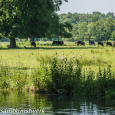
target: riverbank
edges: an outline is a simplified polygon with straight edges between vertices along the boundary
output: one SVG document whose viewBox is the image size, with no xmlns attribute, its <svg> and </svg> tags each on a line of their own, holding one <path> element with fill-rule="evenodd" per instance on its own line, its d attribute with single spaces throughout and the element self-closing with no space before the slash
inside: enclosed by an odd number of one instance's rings
<svg viewBox="0 0 115 115">
<path fill-rule="evenodd" d="M 41 44 L 39 47 L 35 48 L 19 48 L 13 49 L 1 48 L 0 51 L 0 85 L 0 89 L 11 90 L 24 90 L 36 92 L 42 92 L 48 94 L 54 94 L 75 95 L 88 95 L 103 96 L 107 96 L 114 97 L 115 92 L 114 83 L 115 77 L 114 79 L 115 73 L 114 75 L 115 65 L 114 59 L 115 53 L 115 49 L 111 47 L 103 47 L 87 46 L 89 45 L 83 46 L 76 46 L 72 45 L 68 46 L 59 46 L 43 45 L 43 43 L 41 47 Z M 54 53 L 57 52 L 56 54 Z"/>
<path fill-rule="evenodd" d="M 101 66 L 96 74 L 95 71 L 94 71 L 90 69 L 83 69 L 82 64 L 80 61 L 80 59 L 75 59 L 74 57 L 68 60 L 66 57 L 61 57 L 63 58 L 59 59 L 57 57 L 45 58 L 47 57 L 43 57 L 39 58 L 39 62 L 40 62 L 37 68 L 31 69 L 28 71 L 24 71 L 27 69 L 25 68 L 19 64 L 19 66 L 14 68 L 11 68 L 3 63 L 4 62 L 1 62 L 0 69 L 0 87 L 1 89 L 10 90 L 17 90 L 19 91 L 24 90 L 36 92 L 40 92 L 50 94 L 56 94 L 73 95 L 86 96 L 84 95 L 102 96 L 106 96 L 115 97 L 115 83 L 114 85 L 115 79 L 115 74 L 111 69 L 109 66 L 107 69 L 102 69 Z"/>
</svg>

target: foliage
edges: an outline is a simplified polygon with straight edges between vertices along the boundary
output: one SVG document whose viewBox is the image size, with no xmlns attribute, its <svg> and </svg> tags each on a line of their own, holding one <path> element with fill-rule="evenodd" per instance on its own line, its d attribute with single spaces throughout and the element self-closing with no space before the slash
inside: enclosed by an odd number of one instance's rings
<svg viewBox="0 0 115 115">
<path fill-rule="evenodd" d="M 90 40 L 101 41 L 105 41 L 111 38 L 112 39 L 114 39 L 115 23 L 115 18 L 114 14 L 109 12 L 109 13 L 105 15 L 100 12 L 94 12 L 91 14 L 87 14 L 73 13 L 73 14 L 69 12 L 70 13 L 65 14 L 61 14 L 59 15 L 60 19 L 61 24 L 62 23 L 67 22 L 73 25 L 73 29 L 71 33 L 72 34 L 72 40 L 80 39 L 85 40 Z M 67 40 L 69 41 L 71 38 L 69 39 Z"/>
<path fill-rule="evenodd" d="M 30 41 L 26 41 L 25 44 L 26 46 L 30 46 L 31 44 L 31 42 Z"/>
<path fill-rule="evenodd" d="M 16 38 L 33 38 L 38 37 L 38 38 L 42 37 L 46 37 L 48 34 L 49 29 L 51 32 L 51 27 L 55 28 L 58 25 L 60 25 L 59 22 L 58 16 L 56 16 L 54 12 L 57 10 L 59 10 L 59 8 L 63 1 L 67 2 L 67 0 L 45 0 L 41 1 L 37 0 L 22 0 L 24 1 L 16 0 L 0 0 L 0 38 L 9 38 L 10 40 L 10 47 L 16 47 L 15 37 Z M 56 25 L 53 25 L 52 20 L 55 19 L 56 21 Z M 49 34 L 53 34 L 57 31 L 56 30 L 52 32 L 54 33 L 49 32 L 51 33 Z M 57 28 L 59 29 L 58 26 Z M 57 18 L 57 21 L 56 19 Z"/>
<path fill-rule="evenodd" d="M 79 60 L 78 59 L 75 67 L 74 58 L 72 58 L 68 61 L 67 57 L 59 59 L 55 57 L 50 58 L 49 57 L 50 61 L 48 60 L 46 61 L 47 58 L 43 59 L 42 56 L 39 61 L 41 62 L 37 69 L 31 71 L 30 75 L 28 77 L 27 73 L 21 71 L 17 68 L 13 71 L 10 70 L 10 68 L 3 66 L 0 67 L 0 81 L 1 83 L 0 88 L 5 89 L 12 89 L 21 90 L 25 89 L 24 87 L 29 84 L 33 84 L 35 89 L 33 90 L 37 90 L 41 92 L 53 93 L 60 94 L 73 95 L 71 94 L 78 95 L 87 95 L 104 96 L 108 96 L 108 95 L 112 97 L 115 95 L 111 91 L 110 95 L 108 94 L 111 90 L 112 89 L 114 93 L 114 87 L 115 87 L 114 83 L 115 81 L 114 74 L 108 66 L 108 68 L 103 70 L 99 67 L 99 70 L 97 74 L 94 73 L 94 71 L 85 69 L 84 70 L 83 72 L 82 66 L 79 64 Z"/>
<path fill-rule="evenodd" d="M 49 20 L 53 23 L 50 23 L 50 26 L 48 32 L 44 35 L 48 38 L 61 37 L 62 37 L 66 38 L 64 37 L 68 38 L 72 37 L 72 34 L 68 32 L 71 32 L 72 28 L 72 25 L 66 22 L 62 23 L 59 23 L 59 18 L 57 14 L 56 13 L 52 13 L 52 18 Z"/>
<path fill-rule="evenodd" d="M 14 89 L 19 90 L 23 90 L 25 85 L 26 85 L 26 81 L 27 83 L 26 78 L 27 78 L 26 73 L 25 73 L 21 71 L 17 69 L 19 68 L 15 69 L 13 70 L 15 71 L 11 71 L 9 67 L 6 65 L 5 66 L 2 64 L 1 63 L 0 70 L 0 85 L 1 83 L 0 88 L 3 89 L 11 89 L 12 91 L 12 89 L 16 90 Z"/>
</svg>

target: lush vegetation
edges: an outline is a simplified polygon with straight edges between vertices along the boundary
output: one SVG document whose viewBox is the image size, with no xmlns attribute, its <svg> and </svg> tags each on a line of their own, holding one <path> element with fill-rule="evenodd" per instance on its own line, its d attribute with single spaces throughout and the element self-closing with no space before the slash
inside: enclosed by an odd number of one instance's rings
<svg viewBox="0 0 115 115">
<path fill-rule="evenodd" d="M 31 42 L 23 39 L 24 37 L 25 39 L 30 38 L 33 42 L 35 37 L 38 38 L 43 38 L 45 41 L 48 38 L 55 40 L 55 38 L 66 41 L 74 41 L 80 39 L 85 41 L 92 40 L 98 41 L 115 40 L 115 17 L 113 13 L 103 14 L 99 12 L 94 12 L 91 14 L 82 14 L 74 13 L 62 14 L 58 16 L 55 11 L 59 10 L 59 8 L 63 1 L 67 2 L 67 0 L 45 0 L 41 1 L 37 0 L 30 1 L 26 0 L 20 2 L 20 0 L 0 0 L 0 39 L 4 41 L 5 40 L 1 38 L 10 38 L 10 45 L 8 41 L 6 44 L 0 44 L 1 52 L 0 57 L 0 89 L 15 90 L 24 90 L 49 93 L 54 94 L 62 94 L 73 95 L 71 94 L 80 95 L 87 95 L 106 96 L 115 97 L 115 77 L 114 79 L 115 73 L 114 74 L 115 66 L 114 58 L 115 54 L 115 50 L 113 47 L 89 46 L 87 41 L 85 46 L 78 46 L 74 43 L 69 43 L 65 42 L 64 46 L 59 46 L 53 45 L 49 42 L 41 43 L 43 42 L 36 42 L 37 48 L 35 48 L 30 46 Z M 11 48 L 17 48 L 18 49 L 8 49 Z M 16 43 L 16 39 L 17 37 L 17 46 Z M 57 51 L 57 54 L 54 52 Z M 62 52 L 64 53 L 62 56 Z"/>
<path fill-rule="evenodd" d="M 71 34 L 65 30 L 65 28 L 69 31 L 71 31 L 72 27 L 71 24 L 67 23 L 68 22 L 62 23 L 59 22 L 59 18 L 55 11 L 59 10 L 60 6 L 63 2 L 63 1 L 67 2 L 69 0 L 45 0 L 41 1 L 37 0 L 26 0 L 22 1 L 18 0 L 0 0 L 0 39 L 3 38 L 9 38 L 10 40 L 10 47 L 15 48 L 16 46 L 15 38 L 21 38 L 19 39 L 27 38 L 25 39 L 30 38 L 33 42 L 33 38 L 38 37 L 38 38 L 45 37 L 51 38 L 52 36 L 56 36 L 71 37 Z"/>
<path fill-rule="evenodd" d="M 94 12 L 90 14 L 84 14 L 76 13 L 78 12 L 71 14 L 73 13 L 68 12 L 68 14 L 61 14 L 59 15 L 60 19 L 60 23 L 67 22 L 73 25 L 72 36 L 70 39 L 66 38 L 63 38 L 63 40 L 74 41 L 79 39 L 84 40 L 88 40 L 103 41 L 103 40 L 105 41 L 111 39 L 111 40 L 115 40 L 115 18 L 114 13 L 108 12 L 110 13 L 104 14 L 100 12 Z"/>
<path fill-rule="evenodd" d="M 6 45 L 1 44 L 2 50 L 1 48 L 0 61 L 0 89 L 15 90 L 23 90 L 44 92 L 48 94 L 62 94 L 73 95 L 71 94 L 78 95 L 84 95 L 109 96 L 114 97 L 115 92 L 114 85 L 115 80 L 114 76 L 115 76 L 114 72 L 115 68 L 115 63 L 113 59 L 115 55 L 115 49 L 111 47 L 92 46 L 88 46 L 86 42 L 86 46 L 78 46 L 77 47 L 75 43 L 67 43 L 66 42 L 64 46 L 51 46 L 51 42 L 44 42 L 37 44 L 37 48 L 35 49 L 34 47 L 30 47 L 30 45 L 27 41 L 26 43 L 17 43 L 20 47 L 17 49 L 8 49 Z M 28 46 L 24 49 L 25 44 Z M 91 58 L 94 53 L 95 57 Z M 57 55 L 55 55 L 55 51 L 57 51 Z M 62 54 L 64 50 L 64 55 L 62 55 Z"/>
</svg>

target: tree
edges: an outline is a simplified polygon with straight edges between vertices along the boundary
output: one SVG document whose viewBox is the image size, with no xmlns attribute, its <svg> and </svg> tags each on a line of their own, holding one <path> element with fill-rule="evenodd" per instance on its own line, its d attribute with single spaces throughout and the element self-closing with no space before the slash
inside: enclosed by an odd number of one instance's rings
<svg viewBox="0 0 115 115">
<path fill-rule="evenodd" d="M 15 37 L 22 38 L 31 38 L 36 37 L 40 38 L 41 37 L 45 37 L 49 29 L 52 22 L 51 21 L 53 14 L 56 10 L 59 10 L 59 6 L 61 5 L 63 1 L 67 2 L 67 0 L 21 0 L 23 1 L 17 0 L 0 0 L 0 38 L 9 38 L 10 40 L 10 47 L 16 47 Z"/>
<path fill-rule="evenodd" d="M 98 21 L 90 23 L 91 39 L 92 38 L 97 41 L 101 40 L 105 40 L 106 32 L 105 34 L 104 27 L 104 21 L 105 23 L 104 19 L 99 19 Z"/>
<path fill-rule="evenodd" d="M 95 11 L 94 13 L 93 11 L 93 15 L 101 15 L 101 12 Z"/>
<path fill-rule="evenodd" d="M 95 22 L 98 21 L 99 17 L 98 15 L 95 15 L 91 17 L 91 22 Z"/>
<path fill-rule="evenodd" d="M 77 24 L 73 25 L 73 27 L 72 32 L 71 32 L 74 39 L 75 40 L 79 39 L 79 31 L 78 30 L 79 28 Z"/>
<path fill-rule="evenodd" d="M 111 34 L 110 40 L 111 39 L 115 41 L 115 29 Z"/>
<path fill-rule="evenodd" d="M 79 39 L 81 39 L 85 40 L 86 36 L 87 28 L 88 30 L 87 26 L 87 22 L 83 22 L 79 24 L 79 31 L 78 29 L 79 33 Z"/>
<path fill-rule="evenodd" d="M 114 17 L 114 13 L 112 12 L 108 12 L 106 15 L 106 17 L 110 17 L 113 18 Z"/>
<path fill-rule="evenodd" d="M 64 37 L 68 38 L 72 37 L 72 34 L 68 32 L 71 32 L 72 28 L 72 25 L 67 22 L 61 23 L 59 23 L 59 16 L 55 13 L 53 13 L 52 16 L 53 17 L 49 20 L 53 23 L 50 23 L 50 26 L 48 32 L 47 31 L 46 36 L 47 38 L 60 37 Z"/>
<path fill-rule="evenodd" d="M 106 33 L 106 40 L 109 40 L 113 31 L 115 30 L 115 25 L 114 27 L 115 21 L 111 18 L 107 18 L 105 22 L 104 26 Z"/>
</svg>

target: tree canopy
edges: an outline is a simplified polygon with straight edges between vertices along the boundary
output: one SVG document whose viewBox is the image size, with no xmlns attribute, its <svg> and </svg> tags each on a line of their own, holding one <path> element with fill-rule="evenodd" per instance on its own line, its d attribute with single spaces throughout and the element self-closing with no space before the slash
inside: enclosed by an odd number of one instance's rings
<svg viewBox="0 0 115 115">
<path fill-rule="evenodd" d="M 65 14 L 61 14 L 59 15 L 60 21 L 61 23 L 68 22 L 68 23 L 73 25 L 73 28 L 71 33 L 72 35 L 72 36 L 69 40 L 68 38 L 68 42 L 70 39 L 76 41 L 74 40 L 80 39 L 84 40 L 88 40 L 103 41 L 111 39 L 111 40 L 115 40 L 115 17 L 114 13 L 107 12 L 109 13 L 105 14 L 104 14 L 100 12 L 97 11 L 90 14 L 86 14 L 78 13 L 77 12 L 72 14 L 73 13 L 68 12 L 67 14 L 63 13 Z"/>
<path fill-rule="evenodd" d="M 67 2 L 67 0 L 0 0 L 0 38 L 9 38 L 10 40 L 10 47 L 16 47 L 15 37 L 22 38 L 32 38 L 36 37 L 41 38 L 39 37 L 44 37 L 48 36 L 49 33 L 51 37 L 51 34 L 55 34 L 55 31 L 51 28 L 57 26 L 57 30 L 58 29 L 64 24 L 61 24 L 59 23 L 59 19 L 55 12 L 55 11 L 59 10 L 59 8 L 63 1 Z M 52 24 L 52 21 L 54 20 L 57 22 Z M 57 21 L 56 19 L 57 17 Z M 50 31 L 52 32 L 49 32 Z"/>
</svg>

